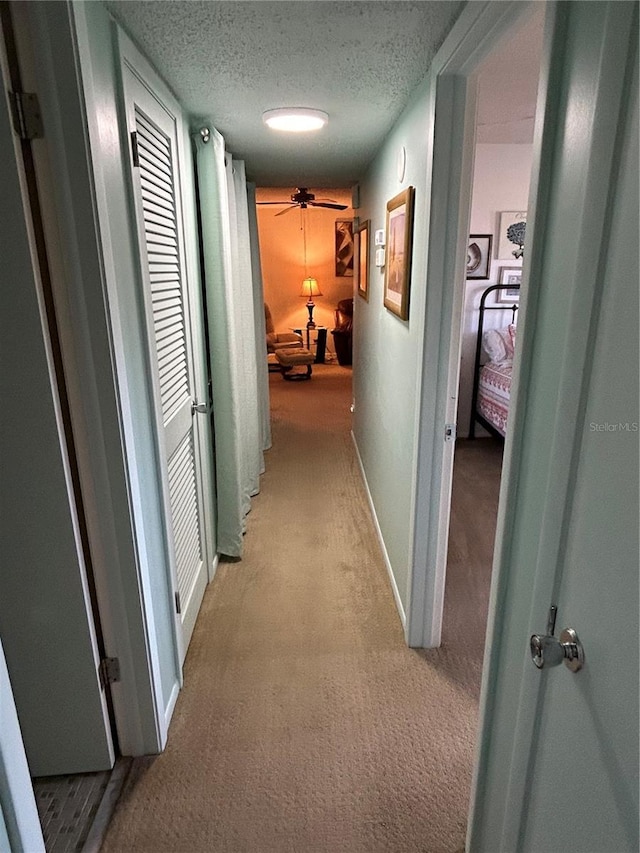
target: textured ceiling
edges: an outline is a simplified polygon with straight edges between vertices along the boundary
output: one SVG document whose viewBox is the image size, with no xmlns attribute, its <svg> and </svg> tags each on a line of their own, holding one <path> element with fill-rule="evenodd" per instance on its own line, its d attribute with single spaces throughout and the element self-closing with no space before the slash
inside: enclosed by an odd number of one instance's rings
<svg viewBox="0 0 640 853">
<path fill-rule="evenodd" d="M 422 2 L 350 0 L 344 3 L 331 0 L 269 0 L 224 2 L 193 0 L 122 0 L 105 4 L 156 66 L 191 115 L 210 119 L 225 138 L 230 152 L 246 162 L 248 176 L 260 186 L 348 187 L 360 178 L 415 87 L 424 77 L 434 55 L 464 4 L 459 2 Z M 262 111 L 282 106 L 308 106 L 329 112 L 329 126 L 314 135 L 286 135 L 267 129 L 262 123 Z"/>
</svg>

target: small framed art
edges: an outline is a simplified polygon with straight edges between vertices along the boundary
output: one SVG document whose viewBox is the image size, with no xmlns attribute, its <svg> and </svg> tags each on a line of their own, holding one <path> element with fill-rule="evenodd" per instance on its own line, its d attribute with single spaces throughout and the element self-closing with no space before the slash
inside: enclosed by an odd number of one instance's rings
<svg viewBox="0 0 640 853">
<path fill-rule="evenodd" d="M 499 284 L 504 285 L 512 285 L 512 287 L 501 289 L 495 292 L 497 302 L 511 304 L 519 300 L 520 288 L 522 273 L 521 267 L 512 268 L 506 267 L 500 267 Z"/>
<path fill-rule="evenodd" d="M 335 273 L 336 277 L 354 276 L 354 245 L 353 224 L 352 220 L 336 220 L 335 225 Z"/>
<path fill-rule="evenodd" d="M 366 220 L 358 226 L 354 235 L 354 268 L 355 288 L 359 296 L 368 301 L 369 297 L 369 241 L 370 221 Z"/>
<path fill-rule="evenodd" d="M 387 203 L 386 224 L 387 243 L 384 288 L 384 306 L 403 320 L 407 320 L 409 315 L 409 297 L 413 227 L 414 187 L 409 187 Z"/>
<path fill-rule="evenodd" d="M 497 258 L 513 260 L 514 252 L 518 250 L 518 242 L 509 238 L 510 236 L 514 238 L 520 233 L 522 233 L 522 243 L 524 243 L 524 230 L 526 227 L 527 215 L 527 211 L 504 211 L 499 214 L 499 229 L 497 245 Z"/>
<path fill-rule="evenodd" d="M 486 235 L 470 235 L 468 244 L 466 274 L 466 279 L 476 279 L 485 280 L 489 278 L 489 271 L 491 255 L 492 241 L 492 235 L 484 234 Z"/>
</svg>

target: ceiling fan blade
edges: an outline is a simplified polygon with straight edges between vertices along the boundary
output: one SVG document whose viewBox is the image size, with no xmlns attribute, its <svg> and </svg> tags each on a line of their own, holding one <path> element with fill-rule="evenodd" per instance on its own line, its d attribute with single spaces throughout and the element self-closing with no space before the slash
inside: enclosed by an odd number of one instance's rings
<svg viewBox="0 0 640 853">
<path fill-rule="evenodd" d="M 256 204 L 261 205 L 289 205 L 292 203 L 289 201 L 257 201 Z"/>
<path fill-rule="evenodd" d="M 277 213 L 276 216 L 280 216 L 288 212 L 293 209 L 298 207 L 298 205 L 296 204 L 289 204 L 289 206 L 283 210 Z"/>
<path fill-rule="evenodd" d="M 339 210 L 343 210 L 347 209 L 347 205 L 343 205 L 331 203 L 326 203 L 320 202 L 310 201 L 306 203 L 310 206 L 327 208 Z"/>
</svg>

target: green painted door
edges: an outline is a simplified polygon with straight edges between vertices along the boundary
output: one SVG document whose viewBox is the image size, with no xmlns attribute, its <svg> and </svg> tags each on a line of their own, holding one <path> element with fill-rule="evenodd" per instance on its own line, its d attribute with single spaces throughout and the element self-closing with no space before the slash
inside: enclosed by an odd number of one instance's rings
<svg viewBox="0 0 640 853">
<path fill-rule="evenodd" d="M 505 493 L 483 695 L 483 722 L 468 850 L 543 853 L 619 853 L 638 850 L 638 239 L 638 133 L 637 4 L 579 2 L 559 5 L 551 53 L 548 101 L 532 237 L 527 243 L 529 274 L 525 323 L 513 439 L 507 453 Z M 539 670 L 533 665 L 528 645 L 531 633 L 544 633 L 550 604 L 558 606 L 557 630 L 574 627 L 583 645 L 586 665 L 575 674 L 563 665 Z"/>
</svg>

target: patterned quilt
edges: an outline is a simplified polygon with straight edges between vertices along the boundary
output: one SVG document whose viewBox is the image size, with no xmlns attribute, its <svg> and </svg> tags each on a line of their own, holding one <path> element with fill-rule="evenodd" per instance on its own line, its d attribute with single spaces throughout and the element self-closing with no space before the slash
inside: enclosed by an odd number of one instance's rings
<svg viewBox="0 0 640 853">
<path fill-rule="evenodd" d="M 479 379 L 477 408 L 478 412 L 504 436 L 506 431 L 508 415 L 512 370 L 512 361 L 499 364 L 490 362 L 481 368 Z"/>
</svg>

